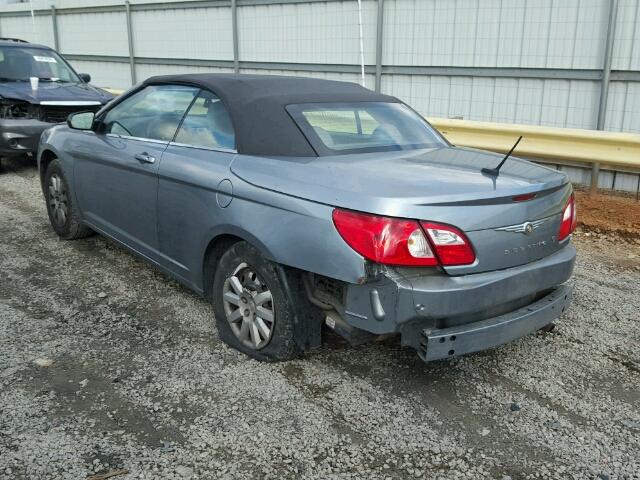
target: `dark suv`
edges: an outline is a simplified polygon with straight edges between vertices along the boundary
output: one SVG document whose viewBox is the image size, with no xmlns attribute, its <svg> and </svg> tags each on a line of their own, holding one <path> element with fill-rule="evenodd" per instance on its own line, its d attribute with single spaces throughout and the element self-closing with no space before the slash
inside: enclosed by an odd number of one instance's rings
<svg viewBox="0 0 640 480">
<path fill-rule="evenodd" d="M 44 130 L 55 124 L 64 122 L 69 114 L 80 111 L 97 111 L 113 97 L 110 93 L 89 85 L 90 78 L 89 74 L 78 74 L 57 52 L 46 46 L 32 44 L 20 39 L 0 38 L 0 157 L 6 157 L 33 153 L 37 151 L 39 137 Z"/>
</svg>

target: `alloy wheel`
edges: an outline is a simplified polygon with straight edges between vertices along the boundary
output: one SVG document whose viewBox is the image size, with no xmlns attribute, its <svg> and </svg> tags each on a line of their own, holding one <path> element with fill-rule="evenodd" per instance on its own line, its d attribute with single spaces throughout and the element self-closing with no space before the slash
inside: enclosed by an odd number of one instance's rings
<svg viewBox="0 0 640 480">
<path fill-rule="evenodd" d="M 241 263 L 235 270 L 233 274 L 226 279 L 223 288 L 223 304 L 227 320 L 235 336 L 247 347 L 257 350 L 265 347 L 271 339 L 275 324 L 275 315 L 272 295 L 267 285 L 254 270 L 245 263 Z"/>
<path fill-rule="evenodd" d="M 49 194 L 49 203 L 53 221 L 60 227 L 64 226 L 67 220 L 69 209 L 69 205 L 67 191 L 61 178 L 57 173 L 50 176 L 48 188 Z"/>
</svg>

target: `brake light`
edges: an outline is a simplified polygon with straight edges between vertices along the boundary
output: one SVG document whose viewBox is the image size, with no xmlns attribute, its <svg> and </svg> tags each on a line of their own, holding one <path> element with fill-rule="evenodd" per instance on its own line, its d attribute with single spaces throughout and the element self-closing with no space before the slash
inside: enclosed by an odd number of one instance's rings
<svg viewBox="0 0 640 480">
<path fill-rule="evenodd" d="M 533 199 L 536 198 L 537 194 L 535 193 L 532 193 L 528 194 L 523 194 L 512 197 L 513 202 L 519 202 L 528 201 Z"/>
<path fill-rule="evenodd" d="M 338 231 L 347 244 L 364 257 L 377 263 L 400 266 L 421 266 L 458 265 L 474 262 L 475 256 L 468 241 L 462 232 L 450 226 L 431 223 L 420 223 L 414 220 L 386 217 L 344 210 L 334 209 L 333 220 Z"/>
<path fill-rule="evenodd" d="M 566 204 L 564 208 L 562 213 L 562 217 L 560 227 L 558 235 L 558 241 L 561 241 L 565 239 L 575 230 L 577 223 L 577 215 L 575 202 L 574 195 L 572 194 Z"/>
</svg>

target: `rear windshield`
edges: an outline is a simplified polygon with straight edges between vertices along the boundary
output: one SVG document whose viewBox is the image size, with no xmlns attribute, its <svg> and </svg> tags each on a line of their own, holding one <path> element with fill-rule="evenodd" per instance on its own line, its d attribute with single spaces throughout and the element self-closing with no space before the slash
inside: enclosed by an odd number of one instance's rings
<svg viewBox="0 0 640 480">
<path fill-rule="evenodd" d="M 352 103 L 316 103 L 287 105 L 287 110 L 299 126 L 318 154 L 324 155 L 433 148 L 445 145 L 444 140 L 426 121 L 404 104 L 383 102 L 354 102 Z"/>
</svg>

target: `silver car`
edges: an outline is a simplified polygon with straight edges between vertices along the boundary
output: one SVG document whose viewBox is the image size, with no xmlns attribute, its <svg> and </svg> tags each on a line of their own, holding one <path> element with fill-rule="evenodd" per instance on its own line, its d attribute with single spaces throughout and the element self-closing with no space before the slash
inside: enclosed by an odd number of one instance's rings
<svg viewBox="0 0 640 480">
<path fill-rule="evenodd" d="M 565 284 L 574 269 L 575 251 L 569 240 L 577 222 L 572 187 L 564 174 L 523 160 L 452 145 L 402 101 L 349 83 L 294 77 L 201 74 L 152 77 L 97 112 L 75 113 L 66 124 L 46 130 L 39 143 L 38 162 L 49 217 L 54 231 L 63 239 L 76 239 L 97 232 L 127 247 L 212 302 L 220 339 L 259 360 L 286 360 L 319 345 L 325 324 L 354 344 L 395 333 L 425 361 L 448 358 L 500 345 L 551 324 L 570 305 L 571 289 Z"/>
</svg>

